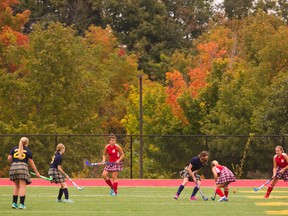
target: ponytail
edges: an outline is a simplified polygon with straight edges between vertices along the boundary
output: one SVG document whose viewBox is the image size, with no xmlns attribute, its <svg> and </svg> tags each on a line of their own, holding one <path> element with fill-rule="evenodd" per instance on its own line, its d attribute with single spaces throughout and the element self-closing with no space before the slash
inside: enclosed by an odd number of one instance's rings
<svg viewBox="0 0 288 216">
<path fill-rule="evenodd" d="M 29 142 L 28 138 L 24 137 L 22 137 L 19 142 L 18 151 L 18 159 L 21 160 L 22 160 L 23 153 L 24 149 L 24 146 L 28 146 Z"/>
</svg>

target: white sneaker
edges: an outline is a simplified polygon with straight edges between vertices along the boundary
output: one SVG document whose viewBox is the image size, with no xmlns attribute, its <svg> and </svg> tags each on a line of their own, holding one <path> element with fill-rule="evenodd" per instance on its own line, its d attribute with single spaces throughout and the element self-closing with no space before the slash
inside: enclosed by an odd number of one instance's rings
<svg viewBox="0 0 288 216">
<path fill-rule="evenodd" d="M 75 202 L 69 199 L 64 199 L 63 202 L 68 203 L 73 203 Z"/>
<path fill-rule="evenodd" d="M 228 197 L 227 199 L 226 196 L 221 197 L 218 201 L 219 202 L 228 201 Z"/>
</svg>

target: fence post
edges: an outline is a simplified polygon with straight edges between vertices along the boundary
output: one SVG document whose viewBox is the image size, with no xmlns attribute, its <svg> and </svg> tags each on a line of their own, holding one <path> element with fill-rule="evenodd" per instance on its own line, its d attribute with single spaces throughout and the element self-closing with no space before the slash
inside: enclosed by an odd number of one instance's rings
<svg viewBox="0 0 288 216">
<path fill-rule="evenodd" d="M 130 137 L 130 179 L 133 179 L 133 139 L 131 134 Z"/>
<path fill-rule="evenodd" d="M 140 166 L 139 173 L 139 178 L 142 179 L 143 177 L 143 120 L 142 103 L 142 75 L 139 75 L 139 87 L 140 93 L 139 104 L 139 123 L 140 141 L 140 148 L 139 165 Z"/>
</svg>

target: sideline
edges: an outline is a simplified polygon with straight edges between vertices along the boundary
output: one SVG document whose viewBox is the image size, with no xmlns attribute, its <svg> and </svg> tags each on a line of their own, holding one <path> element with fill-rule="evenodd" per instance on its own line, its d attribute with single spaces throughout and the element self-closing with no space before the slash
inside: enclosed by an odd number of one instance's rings
<svg viewBox="0 0 288 216">
<path fill-rule="evenodd" d="M 182 179 L 123 179 L 119 178 L 118 181 L 121 186 L 132 186 L 136 187 L 149 186 L 178 187 L 182 183 Z M 235 182 L 231 183 L 231 188 L 236 187 L 249 187 L 253 188 L 261 185 L 267 181 L 266 179 L 260 179 L 256 180 L 252 179 L 240 179 Z M 103 179 L 76 179 L 76 178 L 72 179 L 79 185 L 84 186 L 107 186 Z M 42 179 L 36 178 L 31 178 L 32 182 L 31 186 L 60 186 L 58 185 Z M 202 179 L 201 187 L 213 187 L 215 182 L 213 179 Z M 0 178 L 0 186 L 12 186 L 15 184 L 7 178 Z M 277 188 L 288 187 L 288 182 L 285 183 L 283 180 L 279 180 L 276 186 Z M 73 186 L 71 182 L 67 181 L 67 185 Z M 192 184 L 194 183 L 189 183 Z"/>
</svg>

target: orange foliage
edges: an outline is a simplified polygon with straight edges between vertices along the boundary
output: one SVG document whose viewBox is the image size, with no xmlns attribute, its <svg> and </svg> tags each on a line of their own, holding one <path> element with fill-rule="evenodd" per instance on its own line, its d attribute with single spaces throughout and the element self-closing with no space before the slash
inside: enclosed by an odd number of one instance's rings
<svg viewBox="0 0 288 216">
<path fill-rule="evenodd" d="M 168 96 L 167 97 L 167 104 L 169 104 L 172 108 L 172 110 L 175 116 L 179 117 L 182 121 L 186 123 L 186 119 L 185 119 L 183 111 L 180 106 L 177 100 L 181 95 L 187 88 L 187 86 L 183 78 L 183 76 L 179 71 L 175 71 L 173 72 L 167 72 L 166 75 L 166 79 L 169 83 L 170 84 L 167 88 L 166 92 Z"/>
<path fill-rule="evenodd" d="M 28 43 L 28 36 L 22 34 L 18 32 L 13 30 L 9 27 L 5 26 L 0 33 L 0 43 L 1 43 L 5 46 L 11 45 L 22 46 L 27 45 Z"/>
<path fill-rule="evenodd" d="M 89 29 L 90 30 L 86 32 L 86 35 L 87 41 L 98 46 L 100 45 L 101 46 L 105 47 L 106 51 L 112 51 L 112 49 L 114 49 L 116 42 L 116 37 L 114 36 L 110 27 L 108 27 L 105 29 L 100 28 L 102 27 L 90 26 Z M 107 50 L 108 49 L 110 50 Z"/>
<path fill-rule="evenodd" d="M 213 42 L 209 42 L 204 44 L 200 44 L 196 47 L 199 53 L 198 58 L 198 67 L 192 69 L 188 72 L 191 82 L 189 86 L 190 92 L 191 90 L 192 97 L 197 97 L 200 90 L 206 87 L 206 79 L 208 74 L 211 70 L 213 61 L 218 58 L 222 58 L 226 53 L 226 50 L 220 49 L 217 43 Z"/>
<path fill-rule="evenodd" d="M 0 28 L 2 28 L 6 26 L 8 26 L 14 30 L 20 32 L 23 28 L 25 23 L 28 22 L 30 14 L 30 10 L 26 10 L 21 13 L 19 13 L 14 16 L 13 13 L 11 6 L 20 3 L 16 0 L 1 0 L 0 5 Z"/>
</svg>

